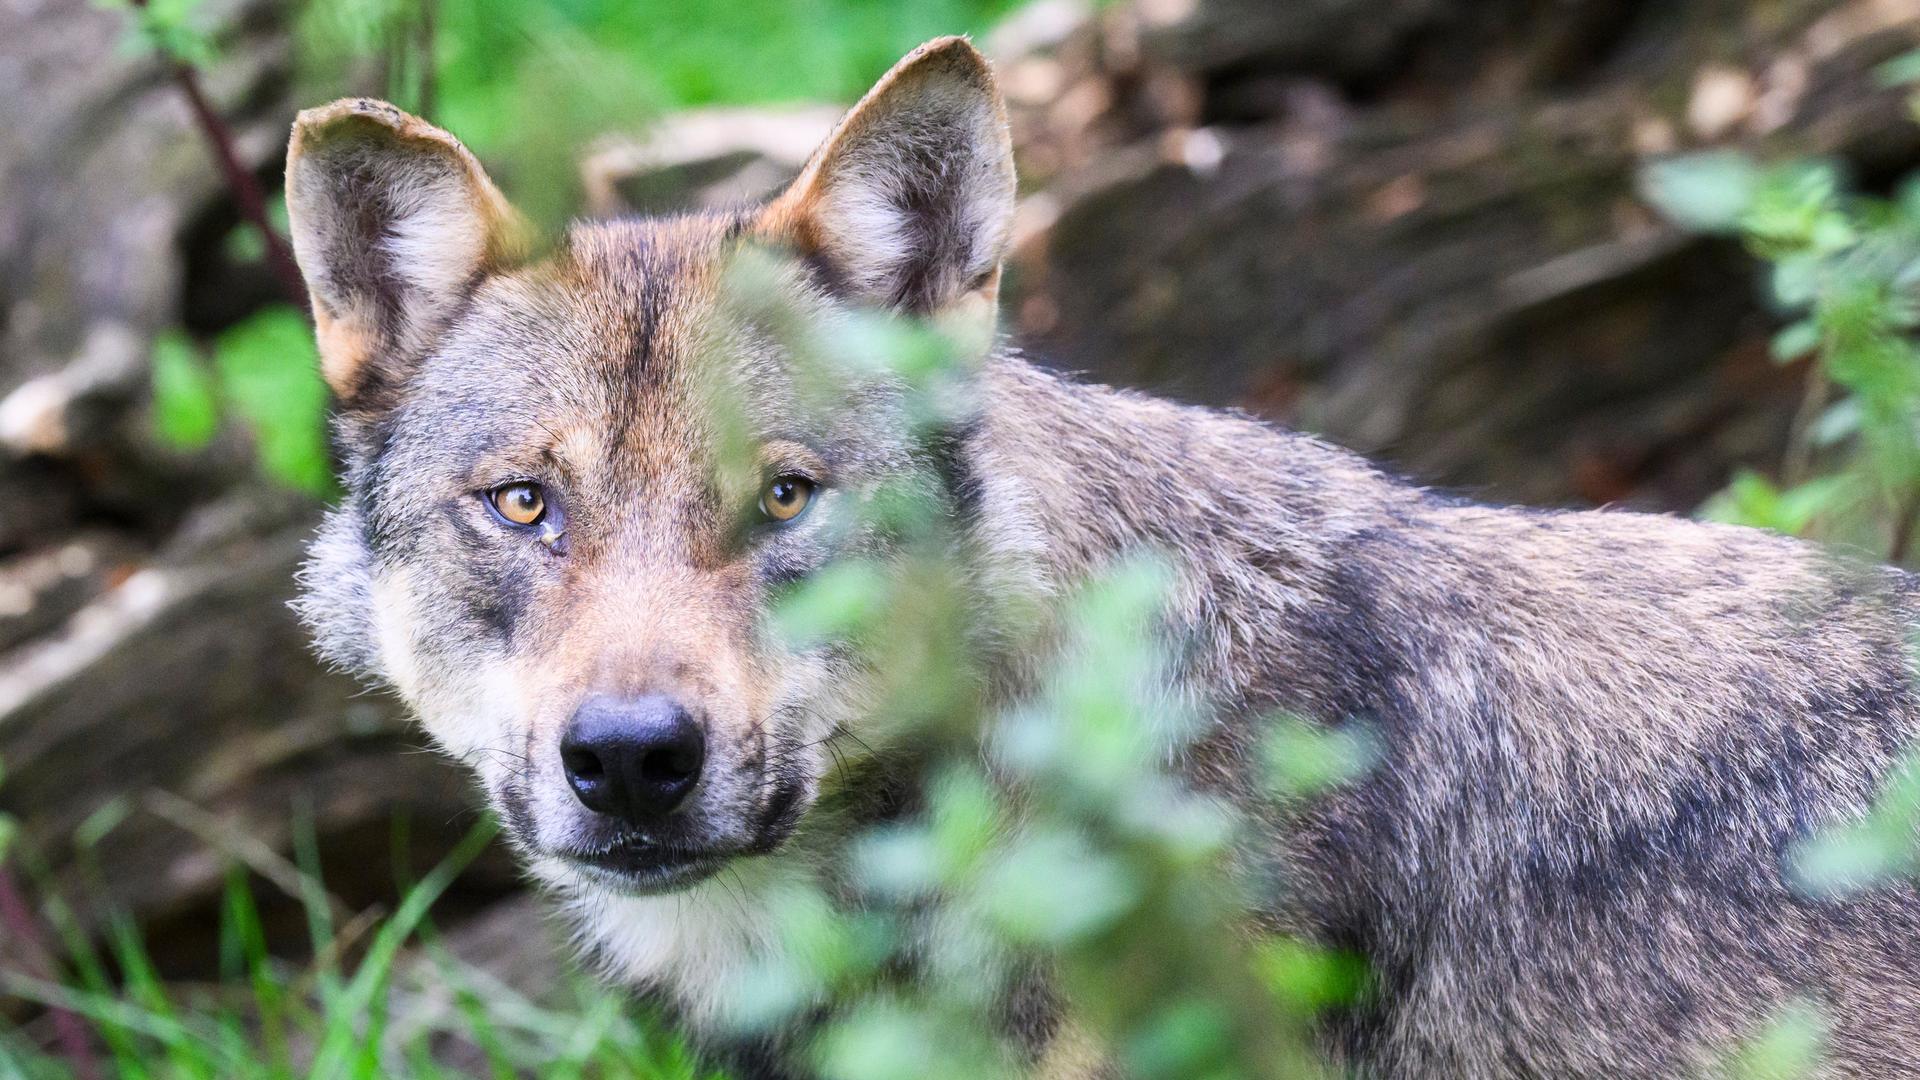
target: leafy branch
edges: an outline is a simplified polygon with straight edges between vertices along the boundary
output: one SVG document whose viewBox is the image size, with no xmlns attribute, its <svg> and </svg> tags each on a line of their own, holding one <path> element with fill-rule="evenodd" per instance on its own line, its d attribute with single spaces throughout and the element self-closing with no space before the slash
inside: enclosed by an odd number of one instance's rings
<svg viewBox="0 0 1920 1080">
<path fill-rule="evenodd" d="M 1771 352 L 1778 364 L 1807 362 L 1806 388 L 1783 455 L 1779 483 L 1747 470 L 1702 509 L 1707 516 L 1876 549 L 1897 563 L 1909 556 L 1920 511 L 1920 275 L 1920 176 L 1907 179 L 1890 198 L 1873 198 L 1848 192 L 1840 168 L 1826 161 L 1765 165 L 1737 153 L 1711 152 L 1673 159 L 1653 166 L 1643 175 L 1643 191 L 1672 221 L 1697 231 L 1736 237 L 1770 266 L 1768 299 L 1785 323 L 1773 338 Z"/>
</svg>

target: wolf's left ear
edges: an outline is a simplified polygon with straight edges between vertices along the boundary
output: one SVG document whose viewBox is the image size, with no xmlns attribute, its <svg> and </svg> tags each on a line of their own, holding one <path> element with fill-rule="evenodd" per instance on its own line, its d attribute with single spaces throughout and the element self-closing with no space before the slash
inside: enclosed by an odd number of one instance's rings
<svg viewBox="0 0 1920 1080">
<path fill-rule="evenodd" d="M 519 219 L 470 153 L 453 136 L 382 101 L 348 99 L 302 112 L 295 121 L 288 157 L 286 189 L 294 252 L 311 294 L 323 374 L 336 395 L 348 406 L 404 376 L 405 366 L 426 350 L 481 273 L 516 259 L 525 239 Z"/>
<path fill-rule="evenodd" d="M 924 315 L 939 313 L 970 297 L 993 301 L 1011 224 L 1016 187 L 1006 111 L 985 59 L 964 38 L 950 37 L 927 42 L 897 64 L 840 123 L 791 187 L 769 205 L 761 220 L 761 233 L 791 245 L 823 267 L 830 283 L 856 299 Z"/>
</svg>

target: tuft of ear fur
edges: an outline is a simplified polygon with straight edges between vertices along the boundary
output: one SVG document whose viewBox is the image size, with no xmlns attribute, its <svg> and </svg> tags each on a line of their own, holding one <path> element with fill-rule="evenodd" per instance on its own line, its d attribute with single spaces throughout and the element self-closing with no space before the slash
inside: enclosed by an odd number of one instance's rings
<svg viewBox="0 0 1920 1080">
<path fill-rule="evenodd" d="M 1016 188 L 1006 111 L 987 62 L 965 38 L 949 37 L 927 42 L 904 58 L 847 114 L 790 188 L 766 207 L 758 231 L 795 248 L 822 268 L 831 284 L 854 299 L 920 314 L 940 313 L 971 297 L 992 304 L 1011 225 Z"/>
<path fill-rule="evenodd" d="M 286 190 L 294 252 L 310 291 L 324 377 L 337 396 L 349 404 L 401 376 L 403 365 L 426 348 L 479 276 L 518 257 L 524 240 L 518 217 L 473 157 L 453 136 L 382 101 L 346 99 L 300 113 L 294 124 L 287 165 Z"/>
</svg>

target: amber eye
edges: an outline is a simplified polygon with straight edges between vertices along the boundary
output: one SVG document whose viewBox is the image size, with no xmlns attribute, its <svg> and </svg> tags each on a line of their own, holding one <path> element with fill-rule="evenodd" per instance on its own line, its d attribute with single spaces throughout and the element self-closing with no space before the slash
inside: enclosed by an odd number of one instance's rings
<svg viewBox="0 0 1920 1080">
<path fill-rule="evenodd" d="M 544 493 L 539 485 L 531 482 L 517 482 L 504 485 L 489 492 L 487 497 L 495 509 L 504 520 L 517 525 L 530 526 L 537 524 L 545 517 L 547 510 Z"/>
<path fill-rule="evenodd" d="M 762 511 L 773 520 L 783 522 L 793 520 L 806 509 L 813 495 L 815 487 L 812 481 L 798 475 L 784 475 L 770 480 L 762 489 L 760 504 Z"/>
</svg>

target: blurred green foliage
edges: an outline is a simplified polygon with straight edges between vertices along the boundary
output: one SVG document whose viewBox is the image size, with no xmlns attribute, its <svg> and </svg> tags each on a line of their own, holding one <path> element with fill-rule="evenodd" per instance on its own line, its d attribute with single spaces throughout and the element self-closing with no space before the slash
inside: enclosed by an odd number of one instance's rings
<svg viewBox="0 0 1920 1080">
<path fill-rule="evenodd" d="M 130 24 L 121 48 L 131 53 L 157 52 L 173 61 L 190 66 L 202 66 L 216 60 L 218 55 L 213 20 L 200 0 L 96 0 L 97 6 L 126 13 Z"/>
<path fill-rule="evenodd" d="M 5 866 L 18 833 L 18 822 L 12 815 L 0 812 L 0 866 Z M 6 779 L 5 762 L 0 760 L 0 784 L 4 784 Z"/>
<path fill-rule="evenodd" d="M 627 72 L 624 84 L 635 90 L 626 115 L 609 118 L 614 127 L 628 129 L 661 111 L 692 106 L 806 100 L 850 102 L 908 49 L 936 35 L 984 32 L 1020 0 L 748 0 L 704 5 L 675 0 L 564 0 L 539 4 L 501 0 L 442 5 L 432 0 L 309 0 L 300 22 L 301 42 L 312 61 L 343 61 L 391 52 L 397 43 L 428 55 L 388 66 L 387 92 L 402 107 L 438 106 L 438 120 L 481 149 L 496 147 L 527 108 L 526 89 L 588 74 L 564 65 L 588 53 L 601 68 Z M 429 96 L 420 81 L 429 68 L 437 85 Z M 568 95 L 594 93 L 594 87 L 575 87 Z"/>
<path fill-rule="evenodd" d="M 1920 317 L 1920 177 L 1908 177 L 1887 198 L 1851 193 L 1838 166 L 1821 160 L 1765 164 L 1739 153 L 1716 151 L 1671 159 L 1649 167 L 1643 175 L 1643 192 L 1673 220 L 1695 230 L 1737 237 L 1769 266 L 1767 298 L 1784 323 L 1773 339 L 1772 355 L 1779 364 L 1807 361 L 1806 395 L 1778 475 L 1744 472 L 1702 510 L 1708 517 L 1824 539 L 1883 554 L 1896 562 L 1908 558 L 1920 506 L 1920 349 L 1913 336 Z M 1891 82 L 1920 77 L 1920 52 L 1887 64 L 1881 75 Z"/>
<path fill-rule="evenodd" d="M 322 495 L 331 491 L 333 483 L 325 436 L 329 403 L 328 392 L 320 376 L 312 329 L 303 311 L 285 305 L 270 307 L 222 333 L 214 343 L 213 364 L 224 399 L 252 431 L 262 468 L 271 476 L 293 487 Z"/>
<path fill-rule="evenodd" d="M 1916 849 L 1915 823 L 1920 821 L 1920 758 L 1910 757 L 1905 766 L 1898 770 L 1879 796 L 1871 812 L 1862 819 L 1828 831 L 1813 842 L 1800 845 L 1792 852 L 1789 866 L 1799 886 L 1816 895 L 1840 895 L 1872 888 L 1896 876 L 1913 876 L 1920 868 L 1920 850 Z"/>
<path fill-rule="evenodd" d="M 175 331 L 160 336 L 153 345 L 152 368 L 154 420 L 157 433 L 169 444 L 187 449 L 203 446 L 213 439 L 219 429 L 220 411 L 216 381 L 195 343 L 183 332 Z"/>
<path fill-rule="evenodd" d="M 1795 999 L 1775 1012 L 1761 1028 L 1722 1055 L 1717 1073 L 1731 1080 L 1796 1080 L 1817 1075 L 1828 1028 L 1825 1017 L 1817 1005 L 1805 999 Z"/>
<path fill-rule="evenodd" d="M 203 446 L 216 435 L 223 415 L 230 416 L 249 431 L 262 472 L 282 484 L 320 496 L 331 495 L 334 485 L 327 441 L 328 392 L 320 376 L 311 326 L 303 312 L 287 304 L 268 307 L 220 334 L 212 344 L 210 357 L 183 333 L 164 334 L 154 345 L 152 374 L 153 412 L 156 431 L 166 443 L 188 450 Z"/>
</svg>

